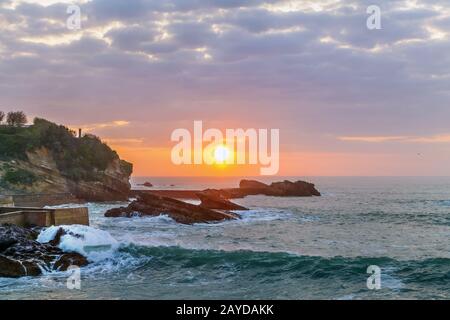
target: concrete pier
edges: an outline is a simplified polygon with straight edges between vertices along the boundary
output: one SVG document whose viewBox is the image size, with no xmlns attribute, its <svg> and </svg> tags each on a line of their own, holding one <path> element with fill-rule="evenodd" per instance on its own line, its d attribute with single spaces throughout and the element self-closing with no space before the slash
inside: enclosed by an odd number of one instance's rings
<svg viewBox="0 0 450 320">
<path fill-rule="evenodd" d="M 13 196 L 6 196 L 0 195 L 0 207 L 10 207 L 14 206 Z"/>
<path fill-rule="evenodd" d="M 89 216 L 87 207 L 71 208 L 45 209 L 41 208 L 11 207 L 0 207 L 0 224 L 8 223 L 24 227 L 35 226 L 46 227 L 51 226 L 80 224 L 81 225 L 89 225 Z"/>
<path fill-rule="evenodd" d="M 9 195 L 13 201 L 16 206 L 25 207 L 37 207 L 52 206 L 70 203 L 80 203 L 80 201 L 73 195 L 69 193 L 51 193 L 49 194 L 15 194 Z M 1 203 L 0 201 L 0 206 L 2 206 Z"/>
</svg>

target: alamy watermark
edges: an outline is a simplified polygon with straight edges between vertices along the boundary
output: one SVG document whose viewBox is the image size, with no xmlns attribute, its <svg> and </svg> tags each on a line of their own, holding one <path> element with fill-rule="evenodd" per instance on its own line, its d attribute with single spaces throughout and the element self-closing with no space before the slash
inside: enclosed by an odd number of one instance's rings
<svg viewBox="0 0 450 320">
<path fill-rule="evenodd" d="M 69 290 L 81 290 L 81 271 L 80 267 L 72 265 L 66 271 L 70 272 L 70 276 L 67 278 L 66 285 Z"/>
<path fill-rule="evenodd" d="M 81 8 L 77 5 L 69 5 L 66 10 L 66 12 L 69 16 L 66 21 L 66 27 L 70 30 L 80 30 L 81 28 Z"/>
<path fill-rule="evenodd" d="M 377 290 L 381 289 L 381 270 L 380 266 L 372 265 L 367 268 L 367 274 L 371 274 L 367 279 L 367 288 L 370 290 Z"/>
<path fill-rule="evenodd" d="M 210 165 L 218 164 L 227 165 L 242 165 L 247 164 L 254 165 L 261 164 L 260 175 L 274 175 L 278 173 L 279 169 L 279 160 L 280 134 L 279 129 L 226 129 L 224 134 L 221 130 L 214 128 L 209 128 L 203 132 L 203 121 L 194 121 L 193 130 L 192 134 L 190 130 L 183 128 L 179 128 L 174 130 L 171 135 L 171 141 L 178 142 L 172 149 L 171 156 L 172 162 L 176 165 L 199 165 L 203 164 Z"/>
<path fill-rule="evenodd" d="M 367 8 L 366 13 L 370 15 L 367 19 L 366 24 L 368 29 L 371 30 L 378 30 L 382 29 L 381 22 L 381 9 L 379 6 L 375 5 L 371 5 Z"/>
<path fill-rule="evenodd" d="M 43 277 L 41 281 L 42 285 L 49 287 L 60 287 L 64 282 L 65 287 L 69 290 L 81 290 L 81 267 L 74 265 L 70 265 L 64 273 L 64 277 L 56 277 L 51 275 L 48 277 Z"/>
</svg>

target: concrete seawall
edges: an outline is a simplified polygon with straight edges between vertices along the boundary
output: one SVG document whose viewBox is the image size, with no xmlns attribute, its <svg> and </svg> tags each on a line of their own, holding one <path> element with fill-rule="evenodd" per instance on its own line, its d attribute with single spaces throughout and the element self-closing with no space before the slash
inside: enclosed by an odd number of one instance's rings
<svg viewBox="0 0 450 320">
<path fill-rule="evenodd" d="M 0 207 L 10 207 L 14 206 L 13 196 L 6 196 L 0 195 Z"/>
<path fill-rule="evenodd" d="M 89 216 L 87 207 L 52 209 L 18 207 L 0 207 L 0 224 L 8 223 L 25 227 L 32 226 L 48 227 L 54 225 L 73 225 L 71 224 L 89 225 Z"/>
<path fill-rule="evenodd" d="M 13 198 L 14 205 L 22 207 L 39 207 L 59 205 L 63 204 L 72 203 L 81 203 L 76 197 L 69 193 L 54 193 L 52 194 L 20 194 L 8 195 Z"/>
</svg>

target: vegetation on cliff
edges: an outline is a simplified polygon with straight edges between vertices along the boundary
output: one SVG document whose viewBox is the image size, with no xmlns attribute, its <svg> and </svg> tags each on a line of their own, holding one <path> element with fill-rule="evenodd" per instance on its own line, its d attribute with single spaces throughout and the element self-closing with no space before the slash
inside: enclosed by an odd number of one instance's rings
<svg viewBox="0 0 450 320">
<path fill-rule="evenodd" d="M 3 165 L 4 172 L 3 176 L 0 180 L 0 186 L 5 187 L 9 185 L 31 185 L 38 180 L 38 177 L 32 172 L 28 170 L 22 169 L 14 169 L 7 165 Z"/>
<path fill-rule="evenodd" d="M 0 161 L 9 162 L 16 160 L 21 160 L 26 161 L 28 157 L 26 153 L 42 148 L 46 148 L 50 153 L 56 164 L 61 175 L 73 181 L 96 181 L 102 179 L 102 175 L 112 161 L 120 159 L 117 153 L 104 143 L 97 137 L 93 135 L 87 134 L 82 137 L 76 137 L 74 132 L 64 126 L 55 124 L 44 119 L 35 118 L 33 124 L 28 126 L 21 125 L 17 126 L 9 125 L 0 125 Z M 34 182 L 38 178 L 26 170 L 20 170 L 8 168 L 3 168 L 3 183 L 18 184 L 29 184 Z M 120 167 L 125 174 L 131 175 L 132 169 L 132 165 L 126 161 L 120 160 Z"/>
</svg>

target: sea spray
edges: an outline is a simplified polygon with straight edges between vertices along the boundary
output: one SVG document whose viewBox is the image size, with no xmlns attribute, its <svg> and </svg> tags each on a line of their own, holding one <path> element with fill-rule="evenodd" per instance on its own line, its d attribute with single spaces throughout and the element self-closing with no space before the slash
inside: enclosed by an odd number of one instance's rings
<svg viewBox="0 0 450 320">
<path fill-rule="evenodd" d="M 91 262 L 95 262 L 101 260 L 111 257 L 114 252 L 118 249 L 119 244 L 108 232 L 91 227 L 82 225 L 72 225 L 68 226 L 54 226 L 47 228 L 40 233 L 36 241 L 43 243 L 51 242 L 55 237 L 59 229 L 62 228 L 65 232 L 60 241 L 58 247 L 66 252 L 77 252 L 87 257 Z"/>
</svg>

